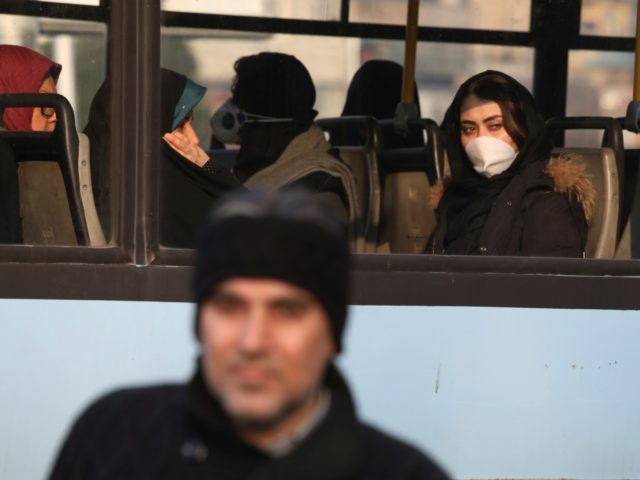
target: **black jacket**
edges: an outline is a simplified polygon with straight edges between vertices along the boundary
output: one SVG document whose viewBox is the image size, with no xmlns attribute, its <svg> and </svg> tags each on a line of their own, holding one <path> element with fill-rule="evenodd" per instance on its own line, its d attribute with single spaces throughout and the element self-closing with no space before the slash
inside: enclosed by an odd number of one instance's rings
<svg viewBox="0 0 640 480">
<path fill-rule="evenodd" d="M 534 162 L 513 177 L 504 189 L 497 197 L 483 226 L 475 249 L 471 253 L 475 254 L 580 257 L 585 249 L 588 231 L 587 218 L 593 208 L 595 191 L 578 160 L 563 158 L 557 158 L 547 162 Z M 468 253 L 460 251 L 468 246 L 467 238 L 458 238 L 445 245 L 447 194 L 446 188 L 439 206 L 439 223 L 431 237 L 427 251 L 431 253 Z"/>
<path fill-rule="evenodd" d="M 359 479 L 445 479 L 446 475 L 419 451 L 357 421 L 348 388 L 338 372 L 332 366 L 327 377 L 327 384 L 331 392 L 331 406 L 326 416 L 292 452 L 282 458 L 273 458 L 241 441 L 234 433 L 228 418 L 217 403 L 207 392 L 200 374 L 196 375 L 189 385 L 169 385 L 118 391 L 97 401 L 76 422 L 59 455 L 51 475 L 51 480 L 146 479 L 298 479 L 302 480 Z"/>
</svg>

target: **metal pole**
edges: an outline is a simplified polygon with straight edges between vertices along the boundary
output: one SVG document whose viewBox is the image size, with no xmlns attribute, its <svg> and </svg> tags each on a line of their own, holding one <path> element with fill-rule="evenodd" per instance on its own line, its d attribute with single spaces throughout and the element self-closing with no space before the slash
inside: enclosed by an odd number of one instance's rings
<svg viewBox="0 0 640 480">
<path fill-rule="evenodd" d="M 419 0 L 408 0 L 407 19 L 405 37 L 405 54 L 402 85 L 402 104 L 412 104 L 413 102 L 416 55 L 418 27 Z"/>
<path fill-rule="evenodd" d="M 640 2 L 638 2 L 636 16 L 636 26 L 635 49 L 635 57 L 634 76 L 633 101 L 640 101 Z"/>
</svg>

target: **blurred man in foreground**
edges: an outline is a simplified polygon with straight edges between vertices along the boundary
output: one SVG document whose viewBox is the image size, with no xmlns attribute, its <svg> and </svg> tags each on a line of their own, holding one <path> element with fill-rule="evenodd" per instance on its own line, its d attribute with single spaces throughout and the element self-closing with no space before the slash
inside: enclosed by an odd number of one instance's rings
<svg viewBox="0 0 640 480">
<path fill-rule="evenodd" d="M 340 350 L 347 309 L 349 254 L 343 226 L 333 218 L 331 206 L 300 192 L 284 192 L 273 195 L 246 192 L 229 197 L 212 213 L 202 232 L 195 276 L 196 297 L 198 305 L 195 327 L 202 350 L 195 375 L 188 385 L 169 385 L 117 391 L 97 401 L 79 418 L 63 447 L 52 474 L 52 479 L 163 478 L 200 479 L 445 479 L 445 474 L 419 451 L 358 421 L 348 386 L 332 361 Z"/>
</svg>

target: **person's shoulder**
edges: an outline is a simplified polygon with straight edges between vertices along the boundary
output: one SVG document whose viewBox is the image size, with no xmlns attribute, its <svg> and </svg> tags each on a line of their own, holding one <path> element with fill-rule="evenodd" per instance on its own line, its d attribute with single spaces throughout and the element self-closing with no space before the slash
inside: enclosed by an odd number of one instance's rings
<svg viewBox="0 0 640 480">
<path fill-rule="evenodd" d="M 416 448 L 373 427 L 365 424 L 361 424 L 361 432 L 365 449 L 365 455 L 366 461 L 364 478 L 379 479 L 416 480 L 420 479 L 431 480 L 444 480 L 448 478 L 447 474 L 429 458 Z"/>
<path fill-rule="evenodd" d="M 167 384 L 142 387 L 120 389 L 103 395 L 89 405 L 79 419 L 78 423 L 89 423 L 116 426 L 111 422 L 117 419 L 116 424 L 127 424 L 129 420 L 133 420 L 137 423 L 143 423 L 163 414 L 168 410 L 182 405 L 186 395 L 184 385 Z"/>
</svg>

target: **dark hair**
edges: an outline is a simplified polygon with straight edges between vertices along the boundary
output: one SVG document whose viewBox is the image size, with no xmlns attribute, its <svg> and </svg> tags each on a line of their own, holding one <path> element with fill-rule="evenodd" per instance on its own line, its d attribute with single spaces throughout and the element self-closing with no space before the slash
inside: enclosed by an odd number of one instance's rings
<svg viewBox="0 0 640 480">
<path fill-rule="evenodd" d="M 496 73 L 479 77 L 465 85 L 458 92 L 462 101 L 471 95 L 474 95 L 483 100 L 495 101 L 500 107 L 502 114 L 504 127 L 519 148 L 522 149 L 529 133 L 523 107 L 515 91 L 505 77 Z M 460 111 L 458 107 L 457 123 L 458 133 L 460 130 Z"/>
</svg>

